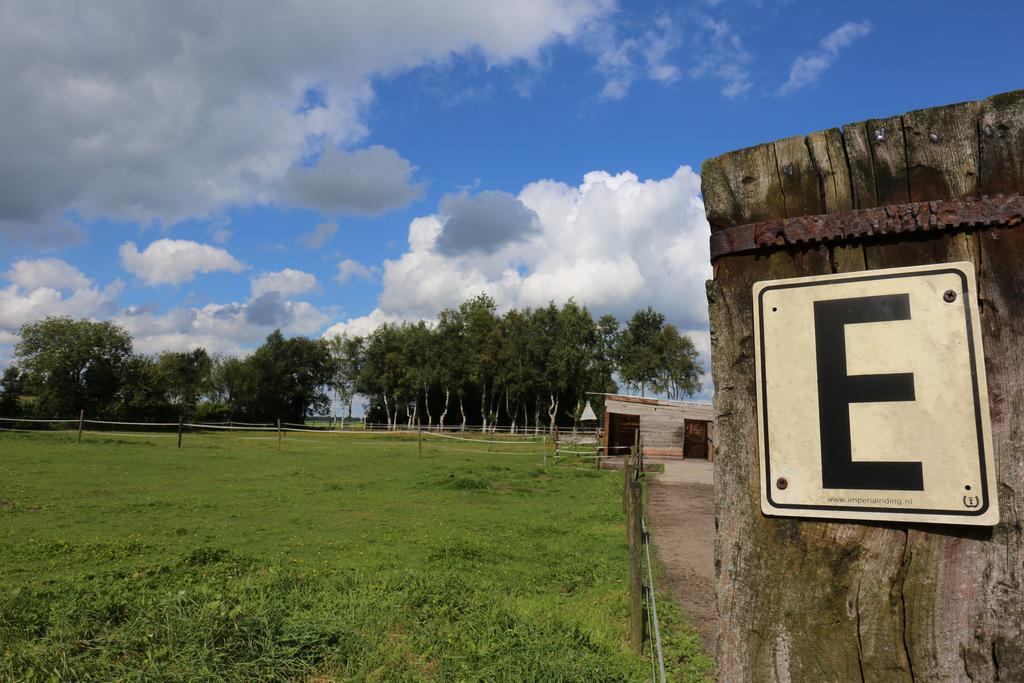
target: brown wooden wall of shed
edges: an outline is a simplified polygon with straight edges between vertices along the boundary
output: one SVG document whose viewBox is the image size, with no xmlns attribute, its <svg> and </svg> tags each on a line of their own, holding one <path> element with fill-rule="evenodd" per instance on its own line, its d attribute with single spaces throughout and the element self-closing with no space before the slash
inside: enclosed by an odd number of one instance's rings
<svg viewBox="0 0 1024 683">
<path fill-rule="evenodd" d="M 613 414 L 640 415 L 640 431 L 647 455 L 667 455 L 682 456 L 685 437 L 685 409 L 681 407 L 661 405 L 649 405 L 633 403 L 615 402 L 613 406 L 610 401 L 607 410 Z"/>
</svg>

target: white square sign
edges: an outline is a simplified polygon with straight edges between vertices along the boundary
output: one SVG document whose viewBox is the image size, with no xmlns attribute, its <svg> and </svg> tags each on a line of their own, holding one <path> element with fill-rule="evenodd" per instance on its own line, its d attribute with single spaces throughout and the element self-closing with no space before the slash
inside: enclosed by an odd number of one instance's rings
<svg viewBox="0 0 1024 683">
<path fill-rule="evenodd" d="M 995 525 L 999 519 L 994 462 L 974 271 L 970 262 L 935 265 L 760 282 L 753 285 L 755 356 L 758 413 L 762 510 L 766 515 L 982 525 Z"/>
</svg>

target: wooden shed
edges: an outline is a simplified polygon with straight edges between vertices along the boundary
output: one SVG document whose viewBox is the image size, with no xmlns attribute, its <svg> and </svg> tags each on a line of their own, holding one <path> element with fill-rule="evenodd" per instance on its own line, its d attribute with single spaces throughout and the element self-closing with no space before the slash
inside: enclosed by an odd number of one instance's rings
<svg viewBox="0 0 1024 683">
<path fill-rule="evenodd" d="M 714 421 L 713 410 L 711 403 L 678 401 L 611 394 L 605 394 L 604 433 L 606 454 L 613 456 L 621 455 L 634 444 L 638 430 L 643 439 L 644 454 L 648 456 L 671 456 L 685 458 L 711 459 Z"/>
</svg>

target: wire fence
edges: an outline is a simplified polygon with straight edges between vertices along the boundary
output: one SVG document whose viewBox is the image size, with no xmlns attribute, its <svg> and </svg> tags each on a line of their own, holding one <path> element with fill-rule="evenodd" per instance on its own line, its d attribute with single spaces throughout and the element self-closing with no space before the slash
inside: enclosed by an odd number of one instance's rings
<svg viewBox="0 0 1024 683">
<path fill-rule="evenodd" d="M 518 455 L 532 452 L 539 447 L 543 466 L 547 468 L 550 449 L 554 464 L 567 457 L 577 460 L 594 460 L 600 470 L 602 460 L 616 448 L 601 450 L 599 430 L 566 430 L 560 433 L 557 429 L 489 426 L 435 425 L 366 423 L 334 418 L 308 417 L 302 422 L 252 422 L 231 420 L 203 421 L 181 419 L 177 422 L 86 418 L 83 410 L 78 418 L 0 417 L 0 432 L 33 432 L 74 433 L 80 443 L 84 438 L 97 436 L 134 438 L 155 437 L 177 437 L 179 448 L 199 435 L 231 435 L 247 441 L 277 441 L 279 451 L 287 443 L 301 436 L 352 439 L 358 436 L 373 440 L 389 437 L 417 441 L 420 452 L 439 448 L 437 441 L 448 442 L 449 450 L 467 453 Z M 592 447 L 598 450 L 580 450 Z"/>
<path fill-rule="evenodd" d="M 547 465 L 550 436 L 546 434 L 535 435 L 491 434 L 480 432 L 472 436 L 419 429 L 325 429 L 290 422 L 261 423 L 226 421 L 209 422 L 180 420 L 175 422 L 85 418 L 84 413 L 77 418 L 22 418 L 0 417 L 0 431 L 42 434 L 68 434 L 80 443 L 94 437 L 159 438 L 176 438 L 179 449 L 200 437 L 212 438 L 217 442 L 234 438 L 251 442 L 276 441 L 278 450 L 283 450 L 285 445 L 298 444 L 305 448 L 313 445 L 387 443 L 415 445 L 421 454 L 424 450 L 514 456 L 541 456 L 543 464 Z M 209 440 L 203 439 L 201 445 L 209 445 Z"/>
<path fill-rule="evenodd" d="M 650 549 L 650 535 L 644 516 L 644 497 L 643 493 L 645 474 L 642 437 L 638 436 L 636 442 L 623 457 L 623 510 L 625 514 L 629 552 L 629 623 L 630 641 L 636 652 L 641 655 L 646 644 L 650 656 L 652 681 L 666 683 L 666 674 L 663 647 L 657 608 L 653 566 Z"/>
<path fill-rule="evenodd" d="M 647 577 L 647 582 L 644 588 L 644 598 L 649 627 L 649 633 L 652 638 L 650 650 L 652 665 L 652 679 L 665 683 L 666 679 L 666 673 L 660 627 L 657 610 L 656 595 L 650 551 L 650 536 L 645 519 L 641 516 L 642 537 Z M 657 657 L 657 670 L 658 676 L 656 679 L 654 667 L 655 653 Z"/>
</svg>

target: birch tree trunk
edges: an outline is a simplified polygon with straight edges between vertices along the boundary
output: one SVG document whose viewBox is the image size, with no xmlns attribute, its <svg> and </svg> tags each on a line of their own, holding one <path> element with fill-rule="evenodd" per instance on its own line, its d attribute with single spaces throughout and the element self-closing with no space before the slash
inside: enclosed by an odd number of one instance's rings
<svg viewBox="0 0 1024 683">
<path fill-rule="evenodd" d="M 770 237 L 755 252 L 724 255 L 714 261 L 714 280 L 708 283 L 715 395 L 716 585 L 718 612 L 716 675 L 720 681 L 1024 681 L 1024 425 L 1024 228 L 1019 215 L 998 224 L 972 218 L 949 228 L 875 234 L 823 243 L 808 240 L 787 246 Z M 869 522 L 851 523 L 764 517 L 759 508 L 758 445 L 752 326 L 752 284 L 761 280 L 957 261 L 972 261 L 978 274 L 979 304 L 997 471 L 1001 521 L 995 528 Z M 703 197 L 713 236 L 733 226 L 887 206 L 875 223 L 908 216 L 898 205 L 954 198 L 1021 194 L 1024 190 L 1024 90 L 983 100 L 853 124 L 733 152 L 705 162 L 702 171 Z"/>
<path fill-rule="evenodd" d="M 497 427 L 498 418 L 496 409 L 495 408 L 495 392 L 492 391 L 491 399 L 488 405 L 488 419 L 491 425 L 491 432 L 494 433 Z M 498 404 L 500 407 L 500 400 Z"/>
<path fill-rule="evenodd" d="M 432 417 L 430 412 L 429 399 L 429 386 L 425 382 L 424 387 L 424 408 L 426 413 L 427 419 L 427 427 L 428 432 L 432 423 Z"/>
<path fill-rule="evenodd" d="M 516 426 L 518 414 L 518 405 L 516 409 L 516 414 L 512 414 L 510 410 L 509 393 L 506 389 L 505 396 L 505 401 L 506 413 L 510 418 L 510 434 L 516 434 Z M 512 405 L 516 405 L 514 401 Z"/>
<path fill-rule="evenodd" d="M 487 429 L 487 416 L 486 412 L 487 408 L 487 391 L 486 384 L 481 384 L 481 405 L 482 427 L 482 433 L 486 433 Z"/>
<path fill-rule="evenodd" d="M 450 395 L 450 391 L 449 386 L 445 385 L 445 400 L 443 410 L 439 418 L 439 430 L 443 432 L 445 420 L 448 411 Z"/>
<path fill-rule="evenodd" d="M 389 405 L 387 398 L 387 392 L 385 391 L 382 395 L 385 408 L 386 412 L 387 425 L 387 429 L 390 431 L 392 429 L 391 424 L 392 420 L 391 417 L 391 413 Z"/>
</svg>

